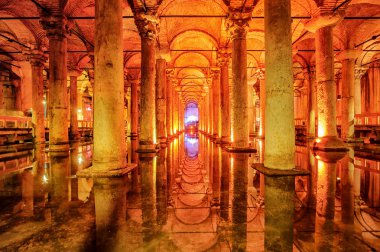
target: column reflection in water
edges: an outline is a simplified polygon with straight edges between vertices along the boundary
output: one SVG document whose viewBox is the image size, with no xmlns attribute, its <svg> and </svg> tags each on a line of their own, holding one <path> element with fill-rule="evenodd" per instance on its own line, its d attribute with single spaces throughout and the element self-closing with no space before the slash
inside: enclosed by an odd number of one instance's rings
<svg viewBox="0 0 380 252">
<path fill-rule="evenodd" d="M 340 179 L 341 193 L 341 219 L 342 237 L 342 241 L 341 243 L 344 251 L 355 251 L 355 248 L 353 242 L 357 239 L 353 236 L 354 232 L 354 168 L 354 152 L 353 148 L 350 148 L 347 156 L 341 160 L 341 175 Z"/>
<path fill-rule="evenodd" d="M 118 251 L 125 248 L 129 245 L 123 243 L 124 233 L 121 229 L 125 223 L 126 215 L 126 180 L 125 182 L 126 177 L 104 178 L 94 178 L 95 209 L 96 221 L 96 246 L 98 251 Z"/>
<path fill-rule="evenodd" d="M 157 177 L 156 189 L 157 193 L 157 224 L 160 226 L 165 225 L 167 221 L 167 204 L 168 200 L 167 181 L 167 148 L 162 148 L 158 154 L 157 169 L 156 177 Z"/>
<path fill-rule="evenodd" d="M 346 153 L 322 152 L 316 153 L 318 171 L 317 180 L 316 211 L 315 220 L 315 251 L 333 251 L 334 239 L 334 227 L 335 205 L 336 183 L 336 173 L 337 161 Z"/>
<path fill-rule="evenodd" d="M 70 157 L 71 168 L 69 171 L 69 178 L 70 176 L 69 183 L 69 201 L 77 201 L 79 197 L 78 192 L 79 194 L 78 187 L 78 181 L 79 180 L 74 177 L 73 176 L 78 172 L 79 166 L 79 165 L 83 163 L 83 159 L 82 154 L 79 154 L 79 147 L 80 147 L 78 142 L 74 142 L 71 146 Z"/>
<path fill-rule="evenodd" d="M 45 167 L 45 146 L 43 145 L 36 145 L 36 149 L 35 147 L 33 154 L 33 171 L 35 175 L 34 178 L 34 202 L 35 206 L 39 209 L 43 209 L 45 207 L 46 199 L 48 197 L 44 196 L 47 194 L 49 178 L 48 171 Z"/>
<path fill-rule="evenodd" d="M 213 144 L 214 148 L 213 149 L 213 176 L 212 180 L 213 196 L 213 200 L 212 204 L 215 205 L 219 205 L 220 201 L 220 164 L 221 148 L 219 147 L 215 144 Z"/>
<path fill-rule="evenodd" d="M 49 205 L 51 209 L 52 221 L 58 221 L 62 220 L 65 214 L 68 214 L 68 205 L 67 203 L 69 199 L 68 197 L 69 185 L 68 175 L 70 174 L 70 159 L 69 152 L 64 151 L 60 152 L 49 152 L 50 160 L 50 184 L 49 182 L 50 190 L 50 196 Z"/>
<path fill-rule="evenodd" d="M 25 169 L 22 173 L 22 199 L 23 205 L 21 215 L 24 216 L 29 217 L 34 215 L 34 177 L 33 170 L 31 169 Z"/>
<path fill-rule="evenodd" d="M 222 154 L 222 158 L 221 177 L 221 181 L 220 202 L 220 217 L 222 221 L 227 222 L 230 220 L 229 217 L 229 203 L 230 199 L 229 195 L 230 187 L 230 164 L 229 153 L 223 150 Z"/>
<path fill-rule="evenodd" d="M 149 250 L 155 249 L 157 245 L 153 242 L 157 232 L 157 210 L 156 187 L 156 177 L 157 167 L 156 165 L 157 161 L 157 157 L 153 154 L 139 154 L 139 168 L 141 171 L 141 191 L 142 225 L 143 239 L 144 245 L 144 249 Z"/>
<path fill-rule="evenodd" d="M 248 166 L 248 154 L 233 154 L 233 164 L 232 168 L 233 172 L 233 179 L 232 210 L 232 251 L 246 251 L 247 245 L 247 200 Z"/>
</svg>

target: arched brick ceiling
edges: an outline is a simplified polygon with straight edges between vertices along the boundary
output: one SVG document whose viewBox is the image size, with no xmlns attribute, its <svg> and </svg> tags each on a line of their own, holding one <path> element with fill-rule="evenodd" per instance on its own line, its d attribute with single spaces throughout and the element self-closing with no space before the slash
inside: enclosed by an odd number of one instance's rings
<svg viewBox="0 0 380 252">
<path fill-rule="evenodd" d="M 160 26 L 158 36 L 161 48 L 175 50 L 170 52 L 171 60 L 168 65 L 174 67 L 196 66 L 200 69 L 175 70 L 177 75 L 197 76 L 201 73 L 206 78 L 204 68 L 216 67 L 216 51 L 198 52 L 188 50 L 215 50 L 230 44 L 225 26 L 225 18 L 230 10 L 252 10 L 253 19 L 249 23 L 249 29 L 247 37 L 247 49 L 264 50 L 264 37 L 263 0 L 123 0 L 124 7 L 122 15 L 131 17 L 135 9 L 151 8 L 158 4 L 157 14 L 160 20 Z M 68 35 L 68 50 L 81 52 L 67 54 L 69 64 L 77 64 L 81 67 L 88 67 L 91 62 L 88 51 L 93 50 L 95 19 L 75 19 L 71 17 L 95 17 L 95 0 L 35 0 L 50 12 L 56 14 L 61 12 L 68 17 L 69 26 L 76 31 Z M 343 3 L 339 11 L 345 10 L 345 16 L 373 16 L 380 17 L 380 0 L 292 0 L 292 17 L 311 17 L 321 12 L 330 12 Z M 360 20 L 344 19 L 334 30 L 334 48 L 340 50 L 363 42 L 380 33 L 380 20 Z M 0 20 L 0 33 L 8 36 L 24 44 L 32 45 L 36 47 L 48 47 L 48 41 L 38 19 L 25 19 L 21 20 Z M 140 48 L 140 38 L 133 18 L 123 18 L 124 43 L 126 72 L 138 77 L 141 71 L 134 69 L 139 67 L 141 61 Z M 292 25 L 294 50 L 300 50 L 293 59 L 305 61 L 313 65 L 314 57 L 314 52 L 302 52 L 303 49 L 314 49 L 314 34 L 305 31 L 304 26 L 310 19 L 293 19 Z M 0 0 L 0 17 L 40 17 L 41 10 L 30 0 L 20 0 L 16 1 Z M 7 55 L 3 52 L 22 51 L 23 47 L 0 38 L 1 59 L 23 60 L 22 54 Z M 250 52 L 248 64 L 256 64 L 260 65 L 264 63 L 264 51 Z M 380 38 L 363 43 L 359 48 L 364 49 L 378 50 Z M 367 63 L 376 56 L 377 52 L 363 52 L 359 62 Z M 209 16 L 215 17 L 197 17 L 188 18 L 172 17 L 176 15 Z"/>
</svg>

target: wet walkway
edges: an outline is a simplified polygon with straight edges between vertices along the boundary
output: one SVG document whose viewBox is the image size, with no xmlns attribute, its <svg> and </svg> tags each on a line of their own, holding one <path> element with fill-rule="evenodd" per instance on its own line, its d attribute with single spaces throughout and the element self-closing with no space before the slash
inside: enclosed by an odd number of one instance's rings
<svg viewBox="0 0 380 252">
<path fill-rule="evenodd" d="M 227 152 L 202 135 L 181 135 L 158 153 L 156 157 L 139 155 L 133 151 L 137 146 L 136 142 L 129 143 L 128 162 L 139 162 L 138 168 L 131 172 L 123 182 L 128 186 L 120 188 L 114 183 L 105 189 L 111 196 L 115 192 L 124 195 L 119 190 L 125 190 L 125 200 L 107 204 L 99 200 L 97 192 L 93 192 L 93 179 L 76 178 L 76 172 L 91 166 L 92 144 L 77 144 L 65 155 L 53 156 L 44 149 L 33 150 L 26 148 L 3 151 L 0 155 L 0 250 L 11 251 L 93 251 L 99 242 L 108 243 L 109 250 L 128 251 L 264 251 L 265 209 L 264 176 L 253 169 L 251 164 L 263 162 L 263 142 L 252 139 L 252 144 L 259 152 L 254 154 L 235 155 Z M 380 161 L 354 156 L 353 150 L 343 159 L 338 162 L 333 162 L 313 154 L 308 147 L 299 145 L 296 149 L 296 166 L 311 172 L 310 176 L 295 178 L 294 251 L 380 251 Z M 96 225 L 96 221 L 103 220 L 105 211 L 98 211 L 95 217 L 95 201 L 107 205 L 114 213 L 122 209 L 122 221 L 113 216 L 115 225 L 104 233 L 113 233 L 112 237 L 106 237 L 100 228 L 104 223 Z"/>
</svg>

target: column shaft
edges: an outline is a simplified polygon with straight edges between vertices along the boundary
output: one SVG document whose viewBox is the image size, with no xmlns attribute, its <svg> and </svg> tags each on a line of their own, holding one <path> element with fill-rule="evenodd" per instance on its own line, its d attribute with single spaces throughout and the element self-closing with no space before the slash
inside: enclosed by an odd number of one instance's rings
<svg viewBox="0 0 380 252">
<path fill-rule="evenodd" d="M 221 66 L 221 78 L 220 76 L 221 84 L 221 128 L 222 126 L 221 141 L 224 142 L 230 142 L 230 102 L 228 74 L 228 63 L 225 63 L 225 64 Z"/>
<path fill-rule="evenodd" d="M 172 124 L 172 87 L 170 78 L 167 78 L 166 97 L 166 124 L 168 138 L 170 135 L 171 137 L 173 133 Z"/>
<path fill-rule="evenodd" d="M 78 108 L 77 103 L 77 76 L 70 76 L 70 139 L 75 140 L 79 139 L 80 136 L 78 128 L 78 123 L 77 112 Z"/>
<path fill-rule="evenodd" d="M 246 31 L 245 27 L 238 26 L 235 30 L 232 39 L 232 107 L 232 119 L 232 138 L 233 142 L 232 145 L 233 147 L 244 148 L 248 147 L 249 139 L 248 110 L 248 97 L 247 74 L 247 62 L 246 39 Z"/>
<path fill-rule="evenodd" d="M 336 85 L 334 79 L 334 68 L 333 45 L 333 34 L 332 36 L 333 27 L 330 26 L 319 28 L 316 32 L 316 67 L 317 89 L 318 115 L 318 137 L 330 136 L 335 137 L 337 136 L 336 123 Z"/>
<path fill-rule="evenodd" d="M 49 94 L 50 98 L 49 99 L 49 147 L 51 151 L 67 151 L 69 147 L 68 142 L 68 110 L 67 77 L 67 38 L 64 36 L 50 36 L 49 39 Z"/>
<path fill-rule="evenodd" d="M 94 106 L 94 143 L 93 166 L 94 170 L 112 170 L 124 168 L 126 163 L 126 150 L 124 120 L 124 83 L 123 60 L 122 11 L 122 0 L 96 1 L 95 22 L 95 46 L 94 50 L 95 58 L 95 65 Z"/>
<path fill-rule="evenodd" d="M 138 104 L 139 99 L 138 94 L 138 82 L 132 82 L 131 85 L 131 136 L 133 137 L 137 136 L 138 132 L 138 121 L 139 117 Z"/>
<path fill-rule="evenodd" d="M 143 149 L 154 150 L 156 141 L 156 94 L 155 90 L 156 72 L 156 28 L 157 22 L 155 15 L 149 15 L 145 16 L 140 13 L 137 13 L 135 21 L 139 31 L 141 39 L 141 103 L 140 108 L 141 110 L 140 121 L 139 149 Z"/>
<path fill-rule="evenodd" d="M 308 136 L 313 138 L 317 135 L 315 135 L 316 131 L 315 125 L 316 111 L 316 95 L 317 93 L 315 81 L 315 71 L 311 70 L 307 73 L 308 79 Z"/>
<path fill-rule="evenodd" d="M 354 119 L 355 115 L 354 106 L 354 92 L 355 76 L 354 78 L 355 59 L 347 59 L 342 62 L 342 107 L 341 116 L 342 120 L 341 131 L 341 138 L 346 140 L 354 138 Z"/>
<path fill-rule="evenodd" d="M 265 105 L 266 101 L 265 97 L 266 97 L 265 89 L 266 87 L 264 78 L 260 78 L 260 133 L 260 137 L 264 138 L 265 136 Z"/>
<path fill-rule="evenodd" d="M 213 137 L 216 138 L 220 138 L 221 134 L 220 119 L 220 71 L 218 70 L 214 70 L 213 72 L 213 76 L 212 80 L 213 84 L 213 111 Z"/>
<path fill-rule="evenodd" d="M 160 143 L 166 143 L 167 136 L 166 119 L 166 61 L 163 59 L 157 59 L 156 62 L 156 69 L 157 73 L 156 84 L 156 114 L 157 138 L 159 139 Z"/>
<path fill-rule="evenodd" d="M 266 70 L 265 77 L 266 81 L 265 91 L 266 95 L 265 110 L 265 150 L 264 165 L 269 168 L 276 169 L 293 169 L 295 165 L 294 162 L 295 155 L 294 104 L 293 77 L 292 68 L 291 34 L 290 1 L 272 0 L 270 4 L 268 0 L 266 2 L 265 41 L 266 51 L 265 60 Z M 283 28 L 278 29 L 279 25 Z"/>
<path fill-rule="evenodd" d="M 44 110 L 44 105 L 43 103 L 44 99 L 43 94 L 44 96 L 43 83 L 43 66 L 42 62 L 37 61 L 33 61 L 31 58 L 32 70 L 32 117 L 33 133 L 34 143 L 38 144 L 45 142 L 45 133 Z"/>
</svg>

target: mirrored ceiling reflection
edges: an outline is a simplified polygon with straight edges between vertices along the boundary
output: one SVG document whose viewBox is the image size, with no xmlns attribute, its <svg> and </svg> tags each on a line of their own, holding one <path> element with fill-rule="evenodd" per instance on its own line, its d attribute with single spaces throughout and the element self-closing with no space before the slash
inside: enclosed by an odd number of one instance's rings
<svg viewBox="0 0 380 252">
<path fill-rule="evenodd" d="M 126 176 L 122 187 L 107 186 L 107 195 L 113 195 L 113 190 L 126 190 L 125 218 L 113 226 L 112 217 L 102 216 L 110 219 L 112 229 L 116 235 L 109 246 L 125 251 L 264 251 L 265 229 L 265 212 L 269 209 L 265 204 L 265 177 L 250 167 L 252 163 L 260 162 L 263 153 L 241 155 L 229 153 L 201 134 L 196 137 L 182 134 L 152 158 L 138 156 L 143 165 Z M 100 240 L 95 231 L 99 225 L 95 210 L 95 204 L 105 208 L 122 209 L 120 205 L 108 202 L 106 207 L 100 201 L 92 179 L 76 178 L 74 173 L 91 165 L 92 145 L 77 145 L 66 155 L 55 156 L 43 149 L 21 151 L 14 155 L 0 156 L 0 250 L 77 251 L 95 251 Z M 310 176 L 295 177 L 294 208 L 294 238 L 293 251 L 380 251 L 380 162 L 354 154 L 353 149 L 337 162 L 315 153 L 307 146 L 296 146 L 296 167 L 310 171 Z M 264 149 L 260 141 L 254 145 Z M 101 240 L 106 243 L 112 240 Z"/>
</svg>

